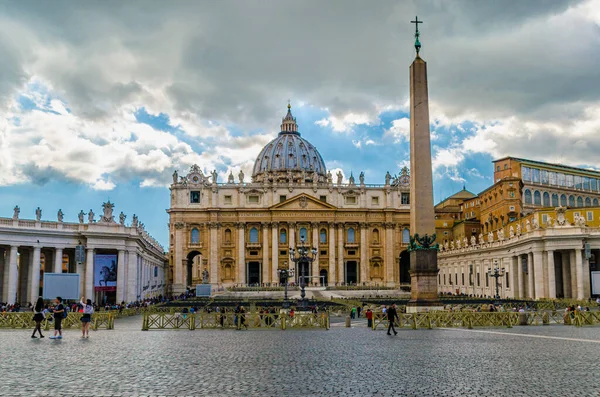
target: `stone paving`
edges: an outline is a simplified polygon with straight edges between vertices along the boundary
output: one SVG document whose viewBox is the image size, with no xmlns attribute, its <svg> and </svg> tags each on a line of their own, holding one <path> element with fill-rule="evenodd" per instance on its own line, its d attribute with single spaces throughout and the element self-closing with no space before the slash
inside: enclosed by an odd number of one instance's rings
<svg viewBox="0 0 600 397">
<path fill-rule="evenodd" d="M 141 316 L 117 320 L 114 331 L 93 331 L 89 340 L 82 339 L 76 330 L 66 331 L 62 341 L 31 339 L 28 330 L 0 330 L 0 396 L 336 396 L 600 396 L 598 360 L 600 353 L 600 327 L 577 328 L 562 326 L 544 326 L 465 330 L 461 329 L 403 330 L 395 337 L 367 329 L 361 319 L 353 322 L 357 326 L 349 329 L 337 325 L 330 330 L 247 331 L 217 330 L 141 331 Z"/>
</svg>

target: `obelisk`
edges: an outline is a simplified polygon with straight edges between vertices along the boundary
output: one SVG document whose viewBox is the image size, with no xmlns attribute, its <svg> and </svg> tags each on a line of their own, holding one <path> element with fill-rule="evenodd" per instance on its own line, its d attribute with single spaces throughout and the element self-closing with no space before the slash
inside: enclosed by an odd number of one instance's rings
<svg viewBox="0 0 600 397">
<path fill-rule="evenodd" d="M 410 68 L 410 161 L 411 165 L 410 188 L 410 201 L 411 211 L 410 216 L 411 236 L 411 242 L 409 246 L 410 258 L 411 292 L 411 298 L 407 306 L 407 312 L 416 312 L 443 309 L 438 297 L 437 281 L 438 276 L 437 257 L 438 247 L 435 243 L 435 233 L 430 136 L 427 75 L 426 63 L 419 55 L 420 47 L 418 24 L 423 22 L 415 18 L 415 38 L 416 57 Z"/>
</svg>

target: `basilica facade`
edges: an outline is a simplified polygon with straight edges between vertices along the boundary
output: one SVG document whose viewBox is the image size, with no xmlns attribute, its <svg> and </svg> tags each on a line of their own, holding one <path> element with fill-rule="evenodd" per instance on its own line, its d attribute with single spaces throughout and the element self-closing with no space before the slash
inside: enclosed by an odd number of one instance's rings
<svg viewBox="0 0 600 397">
<path fill-rule="evenodd" d="M 176 293 L 203 281 L 215 286 L 276 285 L 280 283 L 280 270 L 290 269 L 294 275 L 290 282 L 299 282 L 301 277 L 310 285 L 338 285 L 351 284 L 397 286 L 410 283 L 406 250 L 409 242 L 410 194 L 410 176 L 406 167 L 397 175 L 385 174 L 384 184 L 366 184 L 363 172 L 356 181 L 353 175 L 345 182 L 341 173 L 332 175 L 316 148 L 301 136 L 289 105 L 287 115 L 283 118 L 279 134 L 258 154 L 251 176 L 230 174 L 227 181 L 219 183 L 217 174 L 206 175 L 195 165 L 184 176 L 174 172 L 171 188 L 169 261 L 172 291 Z M 314 260 L 300 270 L 290 258 L 290 249 L 303 246 L 314 251 Z"/>
</svg>

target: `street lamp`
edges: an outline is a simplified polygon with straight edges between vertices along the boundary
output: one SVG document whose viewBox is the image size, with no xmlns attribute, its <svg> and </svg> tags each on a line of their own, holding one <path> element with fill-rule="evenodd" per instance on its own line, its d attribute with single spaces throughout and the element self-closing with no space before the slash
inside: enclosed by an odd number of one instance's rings
<svg viewBox="0 0 600 397">
<path fill-rule="evenodd" d="M 284 282 L 284 302 L 283 307 L 287 309 L 288 307 L 289 309 L 288 294 L 288 281 L 289 277 L 293 277 L 294 275 L 294 269 L 288 269 L 287 266 L 287 262 L 285 262 L 285 268 L 283 269 L 279 269 L 278 272 L 280 278 L 280 282 Z"/>
<path fill-rule="evenodd" d="M 305 271 L 308 266 L 316 259 L 317 255 L 317 248 L 310 248 L 305 245 L 304 239 L 301 239 L 300 244 L 296 249 L 290 246 L 289 250 L 290 260 L 299 266 L 300 274 L 301 298 L 301 305 L 304 309 L 306 307 L 305 292 Z M 298 256 L 295 256 L 297 252 Z"/>
<path fill-rule="evenodd" d="M 499 268 L 498 265 L 498 260 L 494 261 L 494 268 L 492 269 L 488 269 L 488 275 L 495 278 L 496 294 L 495 299 L 500 299 L 499 290 L 499 283 L 498 279 L 506 274 L 505 273 L 505 269 L 503 268 Z"/>
</svg>

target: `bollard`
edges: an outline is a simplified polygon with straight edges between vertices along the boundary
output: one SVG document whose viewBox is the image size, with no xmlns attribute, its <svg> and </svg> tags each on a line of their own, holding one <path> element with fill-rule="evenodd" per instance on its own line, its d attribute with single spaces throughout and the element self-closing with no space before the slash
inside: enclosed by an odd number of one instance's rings
<svg viewBox="0 0 600 397">
<path fill-rule="evenodd" d="M 350 316 L 347 316 L 346 319 L 345 323 L 347 328 L 350 328 L 351 326 L 351 320 Z"/>
</svg>

